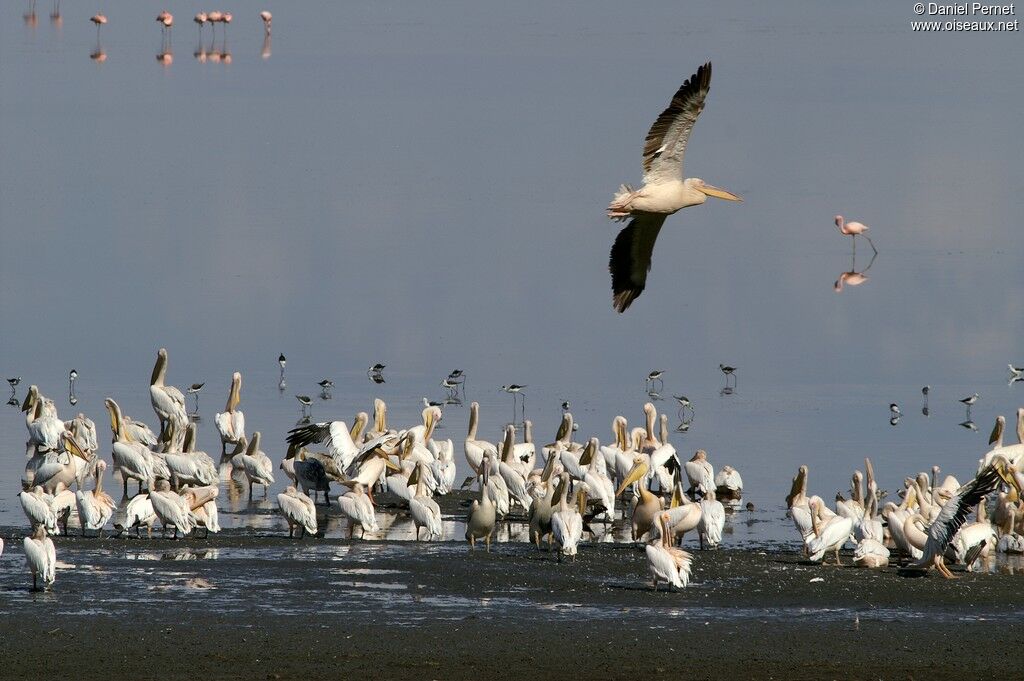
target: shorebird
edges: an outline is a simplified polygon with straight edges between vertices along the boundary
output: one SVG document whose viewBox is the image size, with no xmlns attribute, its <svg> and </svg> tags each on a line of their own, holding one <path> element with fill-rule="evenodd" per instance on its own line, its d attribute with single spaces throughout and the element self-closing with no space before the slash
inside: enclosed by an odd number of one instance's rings
<svg viewBox="0 0 1024 681">
<path fill-rule="evenodd" d="M 566 400 L 561 403 L 561 408 L 563 412 L 567 412 L 569 411 L 571 406 L 570 401 Z"/>
<path fill-rule="evenodd" d="M 381 373 L 386 366 L 385 364 L 380 363 L 376 363 L 368 368 L 368 373 Z"/>
<path fill-rule="evenodd" d="M 265 34 L 269 35 L 271 31 L 272 14 L 266 10 L 262 10 L 259 15 L 263 22 L 265 30 Z"/>
<path fill-rule="evenodd" d="M 673 397 L 677 402 L 680 408 L 692 408 L 692 404 L 690 400 L 686 396 L 678 395 L 673 395 Z"/>
<path fill-rule="evenodd" d="M 455 369 L 449 373 L 448 378 L 453 380 L 457 380 L 463 377 L 464 372 L 460 369 Z"/>
<path fill-rule="evenodd" d="M 309 396 L 303 395 L 295 395 L 296 398 L 302 407 L 303 414 L 305 415 L 312 404 L 312 400 Z"/>
<path fill-rule="evenodd" d="M 664 370 L 653 370 L 647 375 L 645 383 L 645 387 L 649 386 L 652 382 L 656 381 L 660 382 L 663 388 L 663 382 L 662 377 L 665 372 Z M 654 390 L 652 385 L 649 392 Z"/>
<path fill-rule="evenodd" d="M 513 384 L 500 386 L 502 390 L 508 393 L 516 394 L 521 392 L 527 386 L 525 385 Z"/>
<path fill-rule="evenodd" d="M 856 240 L 856 236 L 861 235 L 866 239 L 871 246 L 875 254 L 877 254 L 877 250 L 874 246 L 870 238 L 866 233 L 869 229 L 867 225 L 859 222 L 846 222 L 842 215 L 836 215 L 834 219 L 835 225 L 841 234 L 851 236 L 853 240 L 853 247 L 855 251 Z"/>
<path fill-rule="evenodd" d="M 73 382 L 77 379 L 78 375 L 78 373 L 76 369 L 71 369 L 69 373 L 69 381 Z"/>
<path fill-rule="evenodd" d="M 966 406 L 968 415 L 970 414 L 971 409 L 972 405 L 976 403 L 980 395 L 976 391 L 974 394 L 968 397 L 958 400 Z"/>
<path fill-rule="evenodd" d="M 279 366 L 282 371 L 283 372 L 285 368 L 287 359 L 283 353 L 282 352 L 279 356 L 278 361 Z"/>
<path fill-rule="evenodd" d="M 201 39 L 202 35 L 202 31 L 203 25 L 208 21 L 208 16 L 206 12 L 199 12 L 194 16 L 193 21 L 198 25 Z"/>
<path fill-rule="evenodd" d="M 455 392 L 460 384 L 450 378 L 446 378 L 440 382 L 440 385 L 445 388 L 450 392 Z"/>
<path fill-rule="evenodd" d="M 892 417 L 897 419 L 903 415 L 899 407 L 896 403 L 892 403 L 888 406 L 890 406 L 890 413 Z"/>
<path fill-rule="evenodd" d="M 168 32 L 173 26 L 174 21 L 173 16 L 170 12 L 163 10 L 156 16 L 156 21 L 162 23 L 162 32 Z"/>
<path fill-rule="evenodd" d="M 721 372 L 726 376 L 726 385 L 728 386 L 729 381 L 729 377 L 732 376 L 735 386 L 736 374 L 735 376 L 736 367 L 721 364 L 719 365 Z"/>
<path fill-rule="evenodd" d="M 609 268 L 612 279 L 613 307 L 621 314 L 644 290 L 656 239 L 667 217 L 686 207 L 704 204 L 709 196 L 732 201 L 741 201 L 740 197 L 727 191 L 710 185 L 698 178 L 683 178 L 683 160 L 690 133 L 703 108 L 709 90 L 712 70 L 710 63 L 705 63 L 678 88 L 667 107 L 654 122 L 646 137 L 643 152 L 643 186 L 638 189 L 622 184 L 607 209 L 608 218 L 631 221 L 617 236 L 610 251 Z"/>
<path fill-rule="evenodd" d="M 14 388 L 19 385 L 21 381 L 21 377 L 15 377 L 11 378 L 8 378 L 7 381 L 12 388 Z"/>
<path fill-rule="evenodd" d="M 334 387 L 334 382 L 328 379 L 324 379 L 317 383 L 324 391 Z"/>
<path fill-rule="evenodd" d="M 1008 368 L 1014 379 L 1024 378 L 1024 367 L 1017 367 L 1012 364 L 1007 364 Z"/>
<path fill-rule="evenodd" d="M 106 24 L 108 20 L 106 16 L 102 13 L 98 13 L 90 17 L 90 21 L 94 23 L 97 27 L 97 40 L 99 39 L 100 29 L 101 26 Z"/>
<path fill-rule="evenodd" d="M 930 386 L 927 385 L 922 388 L 922 394 L 926 397 L 926 399 L 929 394 L 930 390 Z"/>
<path fill-rule="evenodd" d="M 186 392 L 194 397 L 194 409 L 193 413 L 197 415 L 199 411 L 198 404 L 199 396 L 199 392 L 203 389 L 205 382 L 201 383 L 192 383 Z"/>
</svg>

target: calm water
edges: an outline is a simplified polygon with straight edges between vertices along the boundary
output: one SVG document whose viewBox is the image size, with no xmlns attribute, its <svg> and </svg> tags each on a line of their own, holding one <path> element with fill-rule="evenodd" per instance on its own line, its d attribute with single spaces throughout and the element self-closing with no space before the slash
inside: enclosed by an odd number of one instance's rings
<svg viewBox="0 0 1024 681">
<path fill-rule="evenodd" d="M 1011 415 L 1024 400 L 1023 384 L 1006 385 L 1006 362 L 1024 363 L 1024 278 L 1020 274 L 1024 87 L 1019 34 L 912 34 L 909 3 L 719 3 L 690 11 L 673 3 L 519 3 L 499 8 L 464 2 L 265 3 L 275 16 L 268 58 L 256 6 L 237 8 L 225 44 L 219 31 L 214 49 L 232 53 L 231 64 L 194 58 L 211 45 L 188 20 L 201 4 L 174 3 L 173 65 L 160 66 L 159 2 L 109 0 L 99 63 L 90 7 L 64 2 L 60 25 L 51 22 L 49 0 L 37 1 L 35 25 L 24 19 L 28 2 L 5 2 L 0 20 L 0 371 L 59 400 L 62 417 L 85 411 L 105 430 L 102 398 L 113 395 L 128 413 L 155 424 L 146 389 L 157 347 L 170 350 L 169 380 L 180 386 L 207 381 L 200 400 L 202 448 L 219 451 L 212 415 L 223 407 L 232 370 L 243 371 L 242 410 L 274 459 L 299 415 L 295 392 L 316 396 L 320 378 L 336 380 L 332 401 L 315 401 L 313 417 L 346 419 L 384 397 L 395 426 L 418 420 L 421 397 L 443 398 L 438 381 L 456 366 L 467 371 L 466 399 L 481 402 L 483 435 L 494 439 L 513 411 L 501 383 L 528 384 L 525 409 L 541 442 L 553 438 L 563 399 L 571 400 L 581 431 L 607 440 L 615 413 L 639 424 L 647 371 L 666 369 L 662 407 L 676 420 L 670 393 L 685 393 L 696 405 L 692 428 L 672 440 L 683 455 L 704 447 L 717 468 L 729 462 L 743 472 L 749 501 L 775 513 L 799 464 L 811 465 L 811 489 L 827 497 L 847 487 L 851 471 L 871 455 L 884 488 L 895 490 L 905 475 L 937 465 L 963 479 L 970 476 L 996 413 Z M 716 69 L 711 92 L 687 152 L 687 172 L 743 194 L 744 204 L 713 202 L 672 217 L 660 237 L 646 292 L 624 316 L 613 313 L 606 262 L 616 228 L 602 213 L 617 184 L 639 180 L 642 136 L 676 87 L 708 58 Z M 9 406 L 0 413 L 0 524 L 23 523 L 16 497 L 25 433 L 21 415 Z M 864 284 L 835 293 L 832 283 L 850 267 L 850 245 L 831 225 L 836 212 L 868 223 L 879 252 Z M 455 438 L 461 477 L 466 406 L 447 409 L 444 435 Z M 737 392 L 721 396 L 720 361 L 739 366 Z M 961 427 L 965 413 L 957 399 L 977 391 L 976 432 Z M 367 382 L 364 366 L 386 362 L 386 384 Z M 66 404 L 67 371 L 78 369 L 77 407 Z M 277 391 L 279 352 L 288 355 L 287 390 Z M 906 413 L 895 428 L 887 420 L 892 400 Z M 924 384 L 932 385 L 929 417 L 920 414 Z M 866 267 L 870 250 L 860 245 L 855 269 Z"/>
</svg>

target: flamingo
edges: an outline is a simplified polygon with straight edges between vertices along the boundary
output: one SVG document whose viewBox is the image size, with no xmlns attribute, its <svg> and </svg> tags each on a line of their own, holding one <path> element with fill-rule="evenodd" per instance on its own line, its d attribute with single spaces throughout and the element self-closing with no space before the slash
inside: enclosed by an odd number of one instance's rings
<svg viewBox="0 0 1024 681">
<path fill-rule="evenodd" d="M 855 252 L 856 236 L 861 235 L 866 239 L 871 246 L 875 254 L 877 254 L 877 250 L 874 246 L 870 238 L 866 233 L 870 228 L 863 223 L 854 221 L 848 222 L 840 215 L 836 215 L 834 219 L 837 228 L 841 234 L 851 236 L 853 240 L 853 248 Z"/>
</svg>

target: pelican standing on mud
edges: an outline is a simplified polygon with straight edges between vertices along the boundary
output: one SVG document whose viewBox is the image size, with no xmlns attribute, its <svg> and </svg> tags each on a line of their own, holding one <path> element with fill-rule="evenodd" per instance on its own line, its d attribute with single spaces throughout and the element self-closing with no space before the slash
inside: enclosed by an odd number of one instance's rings
<svg viewBox="0 0 1024 681">
<path fill-rule="evenodd" d="M 624 312 L 644 290 L 655 242 L 665 219 L 682 208 L 703 204 L 709 196 L 732 201 L 742 201 L 739 196 L 708 184 L 698 178 L 683 178 L 683 157 L 692 128 L 702 110 L 710 86 L 711 64 L 706 63 L 677 90 L 670 103 L 653 124 L 646 137 L 643 153 L 644 184 L 637 190 L 625 184 L 619 188 L 607 210 L 608 217 L 614 220 L 630 219 L 629 225 L 620 232 L 611 249 L 609 267 L 612 277 L 613 305 L 618 312 Z"/>
</svg>

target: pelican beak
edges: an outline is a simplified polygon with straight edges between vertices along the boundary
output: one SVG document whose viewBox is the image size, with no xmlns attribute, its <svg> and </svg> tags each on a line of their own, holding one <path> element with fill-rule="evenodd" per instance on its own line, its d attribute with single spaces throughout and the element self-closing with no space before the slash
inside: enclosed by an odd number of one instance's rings
<svg viewBox="0 0 1024 681">
<path fill-rule="evenodd" d="M 1003 459 L 999 459 L 994 466 L 1004 482 L 1011 487 L 1011 492 L 1009 496 L 1011 502 L 1016 502 L 1024 492 L 1021 478 L 1024 478 L 1017 470 L 1015 466 L 1011 465 Z"/>
<path fill-rule="evenodd" d="M 393 462 L 391 460 L 389 456 L 385 453 L 381 451 L 380 455 L 384 460 L 387 468 L 391 470 L 396 472 L 401 471 L 401 467 Z"/>
<path fill-rule="evenodd" d="M 585 493 L 578 493 L 577 497 L 578 507 L 578 511 L 581 516 L 585 515 L 587 507 L 588 498 Z"/>
<path fill-rule="evenodd" d="M 89 457 L 83 452 L 72 437 L 66 434 L 63 439 L 66 451 L 73 455 L 78 457 L 85 461 L 89 461 Z"/>
<path fill-rule="evenodd" d="M 730 201 L 737 201 L 741 202 L 742 198 L 726 190 L 706 184 L 696 188 L 708 196 Z"/>
<path fill-rule="evenodd" d="M 34 391 L 30 390 L 22 404 L 20 408 L 21 412 L 29 413 L 35 404 L 36 396 Z"/>
<path fill-rule="evenodd" d="M 621 485 L 616 492 L 615 496 L 617 497 L 621 495 L 623 491 L 631 485 L 645 476 L 648 472 L 648 468 L 647 464 L 640 462 L 633 467 Z"/>
</svg>

